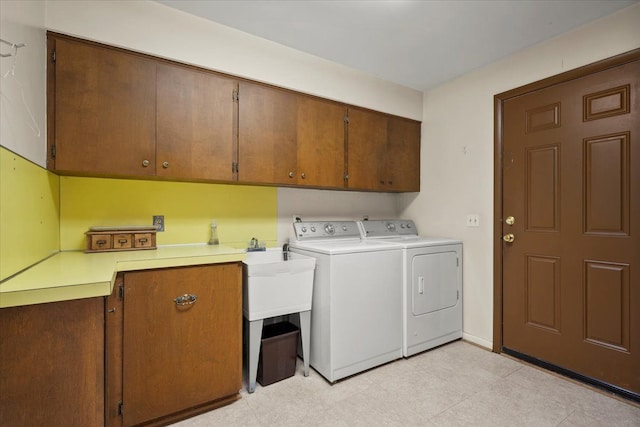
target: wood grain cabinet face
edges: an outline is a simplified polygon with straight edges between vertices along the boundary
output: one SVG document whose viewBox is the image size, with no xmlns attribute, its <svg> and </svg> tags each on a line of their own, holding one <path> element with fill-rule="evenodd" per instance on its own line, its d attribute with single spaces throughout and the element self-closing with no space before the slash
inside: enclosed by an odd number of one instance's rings
<svg viewBox="0 0 640 427">
<path fill-rule="evenodd" d="M 397 192 L 420 191 L 420 122 L 356 108 L 349 108 L 348 139 L 348 188 L 366 190 L 390 192 Z"/>
<path fill-rule="evenodd" d="M 346 111 L 344 105 L 288 91 L 250 83 L 241 82 L 239 87 L 238 178 L 241 182 L 304 186 L 330 188 L 344 188 L 344 119 Z"/>
<path fill-rule="evenodd" d="M 104 298 L 83 299 L 0 309 L 0 363 L 0 426 L 67 426 L 71 427 L 100 426 L 104 423 L 105 382 L 104 345 Z"/>
<path fill-rule="evenodd" d="M 214 74 L 178 66 L 159 64 L 157 68 L 157 161 L 156 168 L 157 176 L 201 180 L 216 180 L 229 181 L 233 180 L 232 164 L 234 160 L 235 128 L 235 104 L 232 97 L 237 87 L 237 82 Z"/>
<path fill-rule="evenodd" d="M 387 149 L 388 153 L 386 157 L 387 184 L 393 191 L 404 192 L 420 192 L 420 171 L 421 123 L 411 120 L 395 117 L 390 117 L 388 123 L 388 134 Z"/>
<path fill-rule="evenodd" d="M 242 326 L 241 265 L 237 263 L 128 272 L 123 275 L 123 300 L 115 294 L 109 299 L 115 311 L 108 314 L 109 348 L 115 350 L 107 353 L 109 378 L 108 425 L 132 426 L 147 423 L 154 425 L 164 424 L 235 401 L 242 386 Z"/>
<path fill-rule="evenodd" d="M 151 176 L 155 174 L 155 143 L 156 65 L 154 61 L 137 55 L 63 38 L 49 41 L 49 73 L 56 75 L 53 80 L 50 76 L 48 94 L 50 106 L 49 126 L 53 125 L 50 131 L 50 156 L 55 149 L 52 168 L 57 171 L 98 175 Z M 55 62 L 51 59 L 55 48 Z M 52 117 L 51 103 L 55 112 Z M 51 140 L 54 141 L 55 148 L 51 146 Z"/>
</svg>

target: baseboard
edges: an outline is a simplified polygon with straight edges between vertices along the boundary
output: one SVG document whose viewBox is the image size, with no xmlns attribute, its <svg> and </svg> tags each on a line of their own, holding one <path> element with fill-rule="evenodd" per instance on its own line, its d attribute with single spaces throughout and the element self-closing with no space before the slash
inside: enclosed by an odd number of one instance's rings
<svg viewBox="0 0 640 427">
<path fill-rule="evenodd" d="M 463 332 L 463 337 L 462 335 L 463 340 L 468 341 L 475 344 L 486 348 L 490 350 L 492 350 L 493 346 L 492 342 L 467 333 Z"/>
</svg>

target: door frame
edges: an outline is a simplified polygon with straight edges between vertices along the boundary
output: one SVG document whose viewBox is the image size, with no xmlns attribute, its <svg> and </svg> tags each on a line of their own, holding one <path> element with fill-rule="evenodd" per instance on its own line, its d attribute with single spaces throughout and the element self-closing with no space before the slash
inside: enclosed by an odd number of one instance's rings
<svg viewBox="0 0 640 427">
<path fill-rule="evenodd" d="M 547 78 L 498 94 L 494 96 L 494 181 L 493 252 L 494 263 L 493 268 L 494 285 L 493 306 L 493 343 L 492 352 L 502 353 L 503 339 L 503 279 L 502 275 L 503 267 L 502 257 L 503 253 L 502 235 L 503 179 L 503 158 L 502 154 L 503 148 L 503 105 L 506 100 L 555 85 L 579 78 L 621 65 L 640 60 L 640 48 L 593 63 Z"/>
</svg>

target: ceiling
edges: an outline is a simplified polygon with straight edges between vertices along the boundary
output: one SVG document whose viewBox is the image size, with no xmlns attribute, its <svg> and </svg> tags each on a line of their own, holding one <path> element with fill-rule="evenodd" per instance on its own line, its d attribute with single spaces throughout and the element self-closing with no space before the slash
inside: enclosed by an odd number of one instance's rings
<svg viewBox="0 0 640 427">
<path fill-rule="evenodd" d="M 405 0 L 383 1 L 332 1 L 292 0 L 286 1 L 156 0 L 165 5 L 291 47 L 417 90 L 426 91 L 444 82 L 505 57 L 517 51 L 573 29 L 635 3 L 639 0 L 534 0 L 409 1 Z"/>
</svg>

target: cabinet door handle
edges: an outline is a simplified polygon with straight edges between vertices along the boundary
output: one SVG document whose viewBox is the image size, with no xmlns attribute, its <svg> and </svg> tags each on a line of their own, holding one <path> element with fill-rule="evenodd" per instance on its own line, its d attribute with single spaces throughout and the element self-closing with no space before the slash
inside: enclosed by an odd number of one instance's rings
<svg viewBox="0 0 640 427">
<path fill-rule="evenodd" d="M 162 167 L 164 168 L 168 168 L 169 166 L 169 162 L 166 161 L 162 163 Z"/>
<path fill-rule="evenodd" d="M 144 167 L 148 167 L 150 163 L 149 160 L 145 160 L 147 159 L 143 160 L 142 165 Z"/>
<path fill-rule="evenodd" d="M 189 294 L 185 294 L 183 295 L 178 297 L 173 300 L 174 301 L 176 305 L 181 306 L 191 305 L 195 303 L 197 300 L 197 295 Z"/>
<path fill-rule="evenodd" d="M 304 179 L 306 178 L 306 174 L 304 172 L 301 174 L 301 178 Z"/>
<path fill-rule="evenodd" d="M 294 176 L 294 174 L 291 170 L 288 175 L 290 177 L 288 178 L 293 178 Z"/>
</svg>

